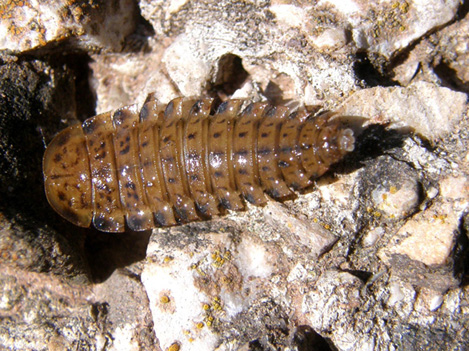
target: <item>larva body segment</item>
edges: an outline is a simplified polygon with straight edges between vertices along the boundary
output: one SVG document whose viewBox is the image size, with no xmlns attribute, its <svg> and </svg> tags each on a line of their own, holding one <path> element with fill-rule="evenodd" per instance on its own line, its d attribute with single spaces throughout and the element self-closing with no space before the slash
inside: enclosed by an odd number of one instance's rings
<svg viewBox="0 0 469 351">
<path fill-rule="evenodd" d="M 220 207 L 233 210 L 244 209 L 242 198 L 256 205 L 263 205 L 267 202 L 264 192 L 276 199 L 288 197 L 296 190 L 308 187 L 313 179 L 325 173 L 330 165 L 338 161 L 348 152 L 353 150 L 354 139 L 352 131 L 328 113 L 315 117 L 302 110 L 292 113 L 284 106 L 273 107 L 264 102 L 254 103 L 241 112 L 242 100 L 229 100 L 221 104 L 215 113 L 211 112 L 213 100 L 208 98 L 198 100 L 177 98 L 165 106 L 149 97 L 140 111 L 133 105 L 95 116 L 78 125 L 67 128 L 55 137 L 46 150 L 43 162 L 46 195 L 51 206 L 66 219 L 78 226 L 89 227 L 91 223 L 99 230 L 107 232 L 124 232 L 126 226 L 135 231 L 147 230 L 157 226 L 168 226 L 211 217 L 220 213 Z"/>
</svg>

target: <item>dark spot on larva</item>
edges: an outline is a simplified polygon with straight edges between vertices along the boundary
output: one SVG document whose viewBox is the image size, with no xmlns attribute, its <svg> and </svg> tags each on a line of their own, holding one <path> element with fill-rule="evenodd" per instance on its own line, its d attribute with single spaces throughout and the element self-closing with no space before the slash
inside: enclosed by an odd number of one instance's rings
<svg viewBox="0 0 469 351">
<path fill-rule="evenodd" d="M 128 142 L 130 141 L 130 136 L 126 136 L 125 141 Z"/>
<path fill-rule="evenodd" d="M 108 203 L 112 203 L 113 201 L 112 197 L 108 195 L 107 194 L 106 199 Z"/>
<path fill-rule="evenodd" d="M 120 141 L 119 144 L 120 147 L 123 147 L 124 145 L 124 141 Z"/>
<path fill-rule="evenodd" d="M 196 134 L 197 133 L 192 133 L 188 135 L 188 139 L 191 140 L 195 138 Z"/>
<path fill-rule="evenodd" d="M 288 135 L 288 133 L 283 133 L 282 136 L 284 138 L 286 138 Z"/>
<path fill-rule="evenodd" d="M 64 145 L 69 141 L 70 137 L 70 133 L 64 132 L 66 133 L 61 134 L 58 136 L 56 137 L 58 138 L 57 143 L 59 146 L 63 146 Z"/>
<path fill-rule="evenodd" d="M 61 209 L 61 213 L 63 216 L 65 218 L 73 223 L 75 223 L 79 221 L 78 215 L 70 209 L 66 207 L 65 207 Z"/>
<path fill-rule="evenodd" d="M 218 108 L 216 113 L 219 114 L 224 113 L 226 110 L 228 106 L 228 101 L 224 101 L 226 102 L 221 103 Z"/>
<path fill-rule="evenodd" d="M 225 152 L 219 151 L 215 151 L 210 154 L 213 158 L 220 158 L 225 155 Z"/>
<path fill-rule="evenodd" d="M 245 157 L 247 156 L 248 152 L 247 150 L 240 150 L 236 152 L 235 151 L 235 155 Z"/>
<path fill-rule="evenodd" d="M 191 181 L 195 182 L 199 180 L 199 177 L 196 175 L 191 175 L 190 178 Z"/>
<path fill-rule="evenodd" d="M 135 190 L 136 188 L 135 184 L 132 182 L 130 181 L 126 183 L 125 186 L 128 190 L 129 189 Z"/>
<path fill-rule="evenodd" d="M 171 101 L 167 106 L 164 113 L 166 117 L 172 114 L 173 112 L 174 107 L 174 103 Z"/>
<path fill-rule="evenodd" d="M 205 204 L 206 205 L 203 205 L 197 204 L 197 209 L 201 212 L 199 213 L 206 214 L 207 214 L 207 213 L 209 206 Z"/>
<path fill-rule="evenodd" d="M 146 141 L 141 144 L 142 147 L 146 147 L 148 144 L 148 142 Z"/>
<path fill-rule="evenodd" d="M 54 162 L 57 163 L 61 161 L 62 159 L 62 155 L 60 153 L 56 153 L 58 154 L 55 154 L 54 158 Z"/>
<path fill-rule="evenodd" d="M 167 224 L 166 217 L 164 213 L 159 211 L 154 214 L 155 220 L 162 226 L 167 226 Z"/>
<path fill-rule="evenodd" d="M 245 193 L 244 197 L 249 203 L 254 204 L 256 203 L 254 196 L 250 193 L 246 194 Z"/>
<path fill-rule="evenodd" d="M 275 106 L 270 106 L 265 112 L 265 116 L 268 117 L 272 117 L 276 114 L 277 110 L 277 107 Z"/>
<path fill-rule="evenodd" d="M 241 138 L 244 138 L 247 134 L 247 132 L 242 132 L 237 135 Z"/>
<path fill-rule="evenodd" d="M 231 209 L 232 206 L 231 205 L 230 201 L 226 198 L 220 198 L 219 201 L 221 206 L 222 206 L 227 209 Z"/>
<path fill-rule="evenodd" d="M 177 215 L 182 223 L 187 223 L 188 219 L 188 215 L 187 210 L 186 210 L 183 208 L 177 208 L 176 206 L 175 210 Z"/>
<path fill-rule="evenodd" d="M 104 217 L 104 215 L 100 215 L 100 216 L 94 218 L 94 222 L 93 220 L 95 226 L 98 230 L 107 231 L 113 227 L 111 221 Z"/>
<path fill-rule="evenodd" d="M 238 171 L 239 174 L 243 175 L 247 175 L 248 173 L 248 171 L 244 168 L 240 168 Z"/>
<path fill-rule="evenodd" d="M 220 137 L 220 133 L 217 132 L 213 134 L 214 139 L 215 138 L 219 138 Z"/>
<path fill-rule="evenodd" d="M 95 131 L 96 127 L 96 121 L 92 119 L 87 119 L 82 125 L 82 129 L 83 127 L 84 134 L 89 135 L 93 133 Z"/>
<path fill-rule="evenodd" d="M 168 178 L 168 182 L 171 183 L 176 183 L 176 180 L 173 178 Z"/>
<path fill-rule="evenodd" d="M 192 114 L 196 114 L 200 112 L 201 110 L 202 100 L 198 100 L 192 107 L 191 112 Z"/>
<path fill-rule="evenodd" d="M 197 160 L 201 158 L 201 155 L 196 152 L 192 152 L 188 154 L 187 157 L 188 160 Z"/>
<path fill-rule="evenodd" d="M 94 158 L 96 159 L 94 160 L 99 160 L 104 158 L 106 155 L 106 151 L 103 151 L 103 152 L 96 154 Z"/>
<path fill-rule="evenodd" d="M 147 120 L 149 115 L 148 106 L 145 104 L 140 111 L 139 117 L 140 119 L 140 121 L 145 121 Z"/>
<path fill-rule="evenodd" d="M 142 218 L 138 216 L 134 215 L 132 215 L 127 219 L 128 223 L 128 226 L 134 230 L 142 230 L 143 228 L 144 222 Z"/>
<path fill-rule="evenodd" d="M 267 166 L 263 166 L 262 169 L 262 171 L 266 172 L 270 171 L 271 168 Z"/>
<path fill-rule="evenodd" d="M 162 139 L 163 143 L 168 143 L 169 142 L 171 138 L 168 136 L 166 136 Z"/>
<path fill-rule="evenodd" d="M 215 171 L 214 174 L 215 178 L 220 178 L 224 176 L 222 172 L 218 171 Z"/>
<path fill-rule="evenodd" d="M 279 198 L 280 196 L 280 194 L 278 190 L 274 188 L 270 189 L 268 189 L 267 192 L 271 197 L 275 198 Z"/>
<path fill-rule="evenodd" d="M 265 156 L 270 154 L 272 150 L 267 148 L 264 148 L 260 149 L 256 152 L 260 155 Z"/>
<path fill-rule="evenodd" d="M 296 191 L 296 190 L 300 190 L 301 187 L 295 182 L 293 182 L 289 184 L 289 187 L 293 188 L 292 189 Z"/>
<path fill-rule="evenodd" d="M 292 148 L 287 146 L 283 147 L 280 149 L 280 153 L 281 152 L 285 154 L 290 154 L 292 152 Z"/>
<path fill-rule="evenodd" d="M 60 201 L 64 201 L 66 200 L 66 196 L 65 193 L 64 193 L 60 191 L 57 193 L 57 194 Z"/>
<path fill-rule="evenodd" d="M 282 168 L 286 168 L 290 166 L 289 163 L 288 163 L 284 161 L 279 161 L 278 164 L 279 167 Z"/>
<path fill-rule="evenodd" d="M 252 104 L 249 104 L 243 112 L 242 114 L 244 115 L 249 114 L 252 112 L 254 105 L 255 104 L 250 103 Z"/>
<path fill-rule="evenodd" d="M 261 133 L 261 138 L 265 138 L 269 136 L 271 134 L 269 133 Z"/>
<path fill-rule="evenodd" d="M 114 113 L 113 117 L 113 121 L 115 125 L 121 125 L 122 123 L 125 119 L 125 114 L 122 110 L 118 110 Z"/>
<path fill-rule="evenodd" d="M 120 151 L 120 155 L 124 155 L 128 153 L 130 149 L 130 145 L 127 145 L 125 148 Z"/>
<path fill-rule="evenodd" d="M 162 158 L 163 161 L 167 163 L 172 163 L 174 162 L 174 158 L 171 156 L 167 156 L 169 157 Z"/>
</svg>

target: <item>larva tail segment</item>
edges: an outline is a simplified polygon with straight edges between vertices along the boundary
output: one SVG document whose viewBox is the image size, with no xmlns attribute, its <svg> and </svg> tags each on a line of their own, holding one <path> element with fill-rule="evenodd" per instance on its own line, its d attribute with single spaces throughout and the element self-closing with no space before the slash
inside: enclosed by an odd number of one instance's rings
<svg viewBox="0 0 469 351">
<path fill-rule="evenodd" d="M 60 132 L 52 141 L 47 148 L 43 158 L 43 162 L 45 194 L 52 208 L 63 217 L 75 225 L 82 227 L 89 227 L 92 220 L 92 206 L 93 202 L 92 195 L 89 158 L 82 127 L 79 125 L 74 125 Z"/>
</svg>

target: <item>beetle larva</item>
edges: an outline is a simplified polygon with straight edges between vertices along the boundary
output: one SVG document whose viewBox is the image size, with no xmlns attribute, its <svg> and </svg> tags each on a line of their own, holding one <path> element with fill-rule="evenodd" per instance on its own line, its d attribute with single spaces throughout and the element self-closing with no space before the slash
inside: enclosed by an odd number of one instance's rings
<svg viewBox="0 0 469 351">
<path fill-rule="evenodd" d="M 211 217 L 218 214 L 221 207 L 239 211 L 245 207 L 241 197 L 256 205 L 266 204 L 265 193 L 276 199 L 288 198 L 294 190 L 305 188 L 354 147 L 353 131 L 327 113 L 313 118 L 303 109 L 290 114 L 288 107 L 270 105 L 264 102 L 252 103 L 241 113 L 242 100 L 229 100 L 221 104 L 215 113 L 211 112 L 213 100 L 207 97 L 199 100 L 179 98 L 172 100 L 167 106 L 159 104 L 151 95 L 138 113 L 135 104 L 89 118 L 82 124 L 69 127 L 58 134 L 46 149 L 43 162 L 46 195 L 51 206 L 63 217 L 78 226 L 89 227 L 92 222 L 98 230 L 109 232 L 124 232 L 126 224 L 133 231 L 147 230 L 157 226 L 169 226 Z"/>
</svg>

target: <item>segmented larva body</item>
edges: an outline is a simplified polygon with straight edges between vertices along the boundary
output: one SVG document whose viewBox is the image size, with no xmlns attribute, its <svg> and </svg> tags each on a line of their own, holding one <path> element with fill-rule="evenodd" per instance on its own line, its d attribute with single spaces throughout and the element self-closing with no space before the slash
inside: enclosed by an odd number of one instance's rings
<svg viewBox="0 0 469 351">
<path fill-rule="evenodd" d="M 328 113 L 312 118 L 304 109 L 291 113 L 287 107 L 270 105 L 264 102 L 253 103 L 241 112 L 242 100 L 229 100 L 221 104 L 215 113 L 211 112 L 213 100 L 208 98 L 198 100 L 178 98 L 163 106 L 150 96 L 139 113 L 135 105 L 125 107 L 89 118 L 82 124 L 69 127 L 55 137 L 46 150 L 43 163 L 46 195 L 51 206 L 63 217 L 78 226 L 89 227 L 92 222 L 98 230 L 109 232 L 125 232 L 125 223 L 133 231 L 147 230 L 157 226 L 168 226 L 208 218 L 218 214 L 220 209 L 240 210 L 244 208 L 243 198 L 256 205 L 265 205 L 264 192 L 276 199 L 288 198 L 294 190 L 311 186 L 311 180 L 321 175 L 348 152 L 353 150 L 354 139 L 352 131 Z"/>
</svg>

